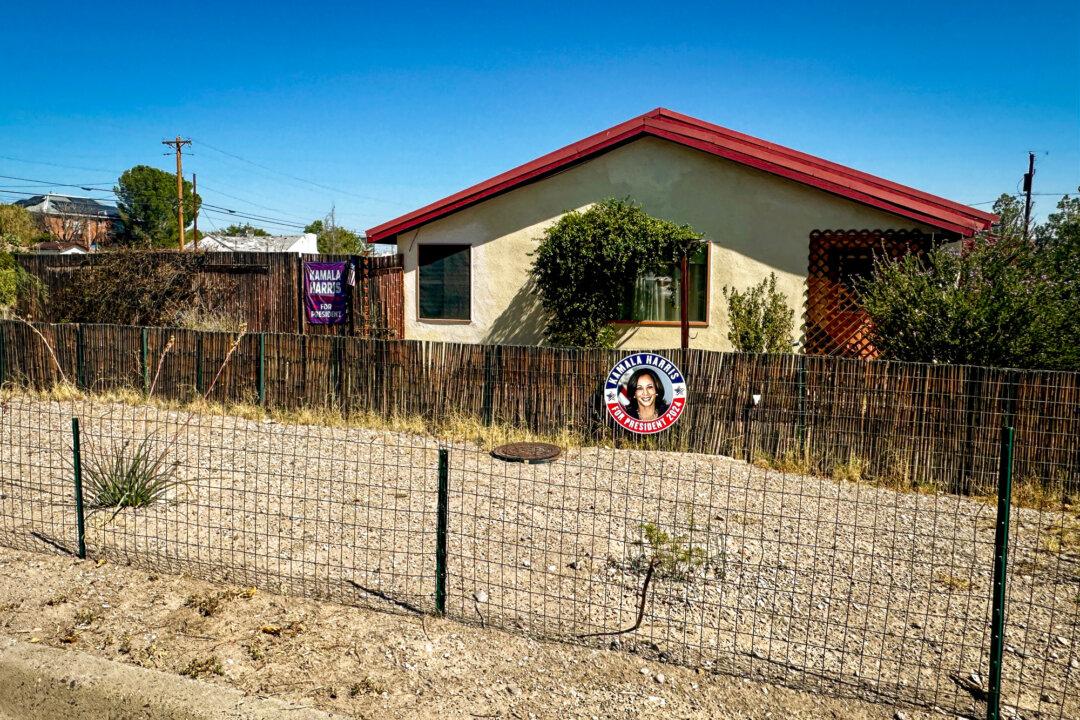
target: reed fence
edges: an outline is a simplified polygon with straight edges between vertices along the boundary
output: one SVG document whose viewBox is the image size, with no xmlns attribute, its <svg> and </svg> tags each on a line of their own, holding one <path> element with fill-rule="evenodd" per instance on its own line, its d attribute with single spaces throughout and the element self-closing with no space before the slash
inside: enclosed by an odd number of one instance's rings
<svg viewBox="0 0 1080 720">
<path fill-rule="evenodd" d="M 969 494 L 992 494 L 997 470 L 992 452 L 1003 424 L 1017 428 L 1016 461 L 1017 483 L 1080 494 L 1080 373 L 919 364 L 794 355 L 757 355 L 699 350 L 660 350 L 680 367 L 688 382 L 690 400 L 678 425 L 658 438 L 638 440 L 609 423 L 601 396 L 605 374 L 625 353 L 617 351 L 503 346 L 293 334 L 251 333 L 242 336 L 216 384 L 212 382 L 237 337 L 227 333 L 104 325 L 34 324 L 56 355 L 55 365 L 44 342 L 26 322 L 4 321 L 0 323 L 0 382 L 47 388 L 65 377 L 73 384 L 91 391 L 125 388 L 147 391 L 156 376 L 154 396 L 187 400 L 203 394 L 213 385 L 209 400 L 261 405 L 269 409 L 320 408 L 385 416 L 419 416 L 433 423 L 460 416 L 552 435 L 568 430 L 590 441 L 717 454 L 827 474 L 838 472 L 906 486 L 931 486 Z"/>
<path fill-rule="evenodd" d="M 227 300 L 220 310 L 245 322 L 249 331 L 291 333 L 310 335 L 354 335 L 401 338 L 404 334 L 402 256 L 299 255 L 294 253 L 215 252 L 202 254 L 198 272 L 214 273 L 225 286 Z M 348 300 L 348 323 L 336 325 L 312 325 L 305 322 L 303 268 L 304 261 L 334 262 L 343 261 L 352 262 L 356 270 L 356 285 L 350 289 Z M 57 322 L 66 320 L 63 307 L 52 301 L 64 285 L 79 282 L 79 273 L 101 259 L 99 255 L 60 255 L 16 254 L 15 259 L 26 271 L 40 280 L 44 290 L 44 300 L 23 296 L 17 309 L 22 316 L 32 316 L 35 320 Z M 164 262 L 176 253 L 158 253 Z"/>
</svg>

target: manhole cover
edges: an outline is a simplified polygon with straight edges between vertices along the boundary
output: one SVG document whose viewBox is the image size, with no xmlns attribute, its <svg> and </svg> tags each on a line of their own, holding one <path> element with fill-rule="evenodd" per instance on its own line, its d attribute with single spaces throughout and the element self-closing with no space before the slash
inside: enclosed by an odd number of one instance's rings
<svg viewBox="0 0 1080 720">
<path fill-rule="evenodd" d="M 520 442 L 503 445 L 496 448 L 491 452 L 492 456 L 498 459 L 510 462 L 522 462 L 528 464 L 534 464 L 551 462 L 561 454 L 561 447 L 552 444 L 532 442 Z"/>
</svg>

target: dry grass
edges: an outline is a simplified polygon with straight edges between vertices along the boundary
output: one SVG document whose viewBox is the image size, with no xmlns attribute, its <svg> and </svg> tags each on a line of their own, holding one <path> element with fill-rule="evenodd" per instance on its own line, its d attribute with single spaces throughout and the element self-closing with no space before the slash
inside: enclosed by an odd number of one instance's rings
<svg viewBox="0 0 1080 720">
<path fill-rule="evenodd" d="M 488 450 L 502 444 L 516 442 L 550 442 L 565 448 L 592 446 L 611 447 L 611 441 L 594 441 L 582 434 L 565 429 L 556 434 L 538 433 L 506 424 L 487 425 L 479 418 L 463 415 L 454 415 L 439 421 L 431 421 L 417 415 L 392 415 L 387 417 L 371 412 L 343 412 L 327 405 L 289 409 L 283 408 L 266 408 L 250 403 L 218 403 L 199 397 L 186 401 L 148 396 L 133 388 L 121 388 L 98 392 L 83 391 L 68 383 L 59 383 L 46 390 L 0 388 L 0 398 L 16 396 L 59 402 L 90 400 L 137 406 L 151 406 L 157 409 L 192 413 L 198 415 L 227 415 L 253 421 L 271 420 L 286 425 L 366 429 L 429 436 L 448 441 L 472 442 Z"/>
<path fill-rule="evenodd" d="M 935 581 L 944 586 L 954 591 L 965 592 L 971 590 L 973 585 L 970 579 L 963 578 L 940 570 L 934 577 Z"/>
<path fill-rule="evenodd" d="M 203 617 L 211 617 L 215 615 L 224 607 L 224 603 L 238 598 L 251 599 L 258 592 L 254 587 L 240 590 L 232 589 L 214 593 L 196 594 L 188 597 L 183 605 L 194 610 Z"/>
<path fill-rule="evenodd" d="M 220 659 L 214 656 L 204 658 L 191 660 L 187 666 L 180 671 L 180 674 L 194 679 L 216 675 L 220 676 L 224 674 L 224 670 Z"/>
<path fill-rule="evenodd" d="M 1040 542 L 1043 549 L 1048 552 L 1057 555 L 1071 555 L 1080 554 L 1080 520 L 1072 519 L 1063 519 L 1050 525 L 1040 536 Z"/>
<path fill-rule="evenodd" d="M 247 323 L 241 318 L 230 314 L 224 311 L 212 310 L 200 307 L 190 307 L 176 314 L 175 323 L 178 327 L 192 330 L 222 332 L 245 332 Z"/>
</svg>

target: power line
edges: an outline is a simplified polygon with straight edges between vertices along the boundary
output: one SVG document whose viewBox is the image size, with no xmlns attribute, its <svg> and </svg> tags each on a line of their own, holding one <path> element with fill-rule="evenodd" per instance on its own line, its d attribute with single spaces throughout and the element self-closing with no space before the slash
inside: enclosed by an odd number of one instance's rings
<svg viewBox="0 0 1080 720">
<path fill-rule="evenodd" d="M 66 169 L 72 169 L 93 172 L 102 172 L 120 175 L 113 170 L 107 170 L 99 168 L 91 168 L 75 166 L 39 161 L 30 160 L 4 155 L 0 155 L 0 159 L 5 159 L 10 161 L 54 167 Z"/>
<path fill-rule="evenodd" d="M 252 220 L 261 224 L 274 225 L 299 229 L 303 229 L 305 226 L 300 224 L 284 221 L 253 217 L 247 216 L 242 214 L 219 210 L 212 208 L 208 208 L 205 205 L 200 208 L 200 211 L 227 219 L 235 219 Z"/>
<path fill-rule="evenodd" d="M 40 196 L 48 194 L 57 195 L 54 193 L 30 192 L 9 190 L 0 190 L 1 193 L 23 197 L 31 197 Z M 78 196 L 82 199 L 87 199 L 108 202 L 115 202 L 114 198 Z"/>
<path fill-rule="evenodd" d="M 204 184 L 203 188 L 210 191 L 212 194 L 219 195 L 251 205 L 258 208 L 284 214 L 279 209 L 259 204 L 253 201 L 223 192 L 210 187 Z M 301 216 L 288 213 L 287 215 L 292 218 L 298 220 L 304 220 L 305 218 Z"/>
<path fill-rule="evenodd" d="M 1039 196 L 1048 196 L 1063 197 L 1067 195 L 1076 195 L 1075 191 L 1073 192 L 1049 192 L 1031 193 L 1032 197 Z M 996 203 L 1000 198 L 1000 197 L 992 200 L 970 203 L 963 203 L 970 206 L 976 206 Z M 1010 197 L 1016 198 L 1025 194 L 1023 193 L 1016 193 L 1012 194 L 1006 194 Z"/>
<path fill-rule="evenodd" d="M 49 185 L 61 188 L 77 188 L 91 192 L 112 192 L 111 186 L 108 191 L 98 188 L 85 187 L 95 185 L 107 185 L 112 186 L 111 182 L 75 182 L 75 185 L 70 182 L 54 182 L 51 180 L 37 180 L 27 177 L 16 177 L 13 175 L 0 175 L 0 178 L 7 180 L 20 180 L 24 182 L 37 182 L 41 185 Z"/>
<path fill-rule="evenodd" d="M 204 141 L 196 139 L 199 144 L 221 154 L 269 172 L 328 191 L 351 196 L 356 198 L 400 206 L 404 204 L 399 201 L 395 201 L 351 192 L 336 188 L 304 178 L 280 171 L 242 157 L 233 153 L 228 152 L 209 144 Z"/>
</svg>

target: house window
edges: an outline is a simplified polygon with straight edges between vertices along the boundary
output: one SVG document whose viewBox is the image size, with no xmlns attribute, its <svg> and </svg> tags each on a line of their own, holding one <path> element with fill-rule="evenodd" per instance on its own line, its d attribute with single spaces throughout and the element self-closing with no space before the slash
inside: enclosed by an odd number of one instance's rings
<svg viewBox="0 0 1080 720">
<path fill-rule="evenodd" d="M 872 248 L 866 247 L 862 248 L 833 248 L 829 254 L 829 264 L 833 282 L 839 283 L 844 289 L 850 292 L 857 290 L 862 281 L 873 275 L 874 265 L 874 252 Z"/>
<path fill-rule="evenodd" d="M 419 245 L 418 250 L 418 283 L 419 319 L 469 320 L 471 304 L 471 250 L 469 245 Z"/>
<path fill-rule="evenodd" d="M 643 274 L 634 285 L 626 288 L 622 316 L 625 322 L 681 322 L 681 275 L 678 262 L 657 270 Z M 688 264 L 689 284 L 688 318 L 690 322 L 707 322 L 708 272 L 708 245 L 689 258 Z"/>
</svg>

